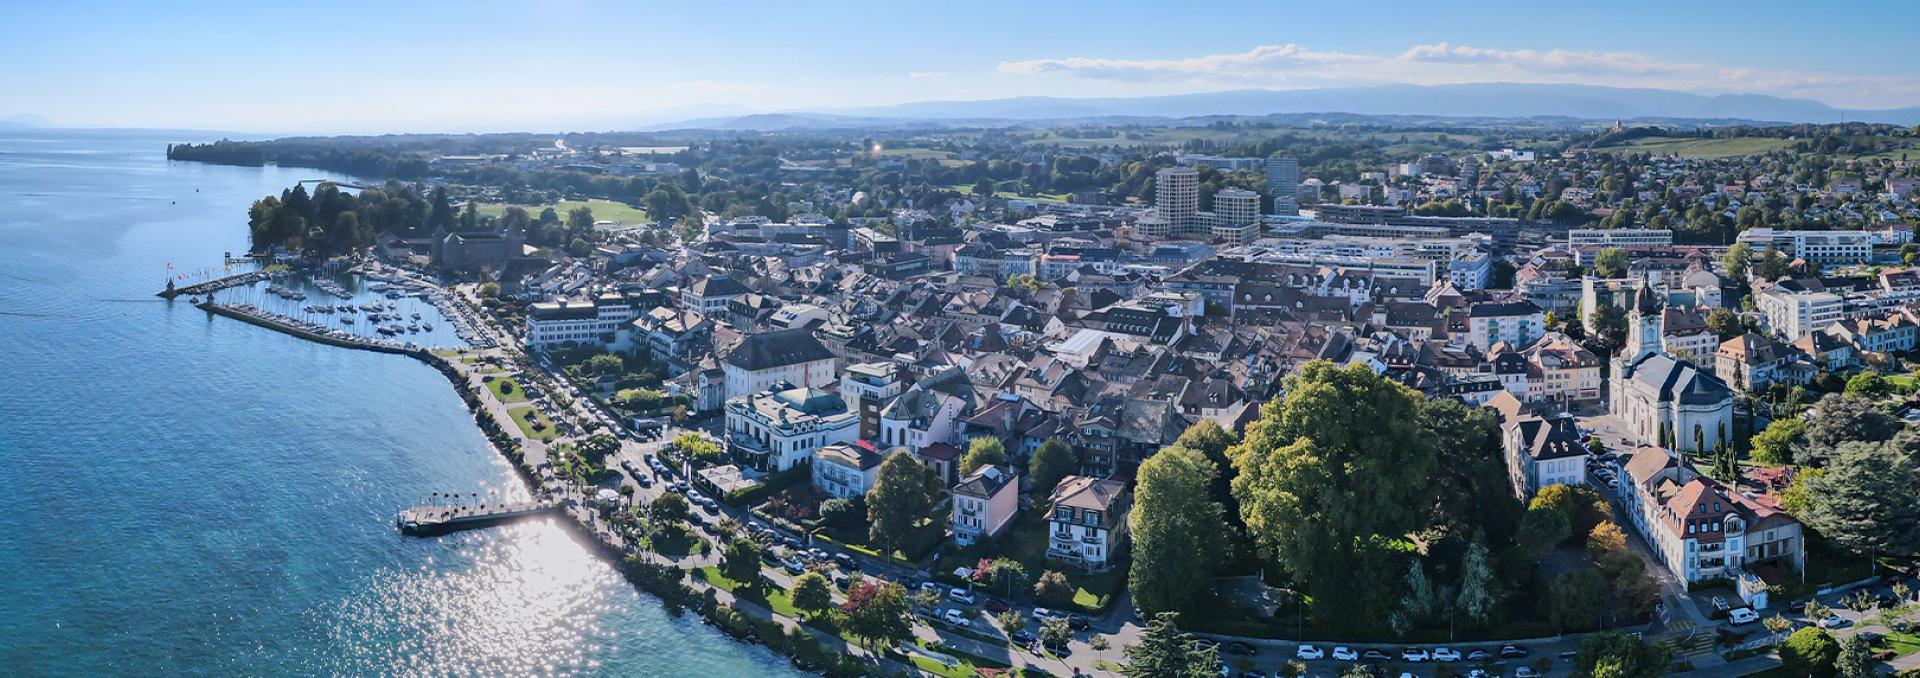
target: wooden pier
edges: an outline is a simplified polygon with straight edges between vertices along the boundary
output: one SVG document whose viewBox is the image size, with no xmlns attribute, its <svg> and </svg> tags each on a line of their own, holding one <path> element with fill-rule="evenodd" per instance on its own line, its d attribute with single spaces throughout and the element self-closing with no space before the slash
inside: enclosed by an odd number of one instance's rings
<svg viewBox="0 0 1920 678">
<path fill-rule="evenodd" d="M 427 506 L 417 507 L 400 512 L 396 517 L 396 526 L 402 533 L 414 535 L 433 535 L 506 523 L 546 514 L 557 509 L 557 505 L 550 501 L 533 501 L 471 505 Z"/>
</svg>

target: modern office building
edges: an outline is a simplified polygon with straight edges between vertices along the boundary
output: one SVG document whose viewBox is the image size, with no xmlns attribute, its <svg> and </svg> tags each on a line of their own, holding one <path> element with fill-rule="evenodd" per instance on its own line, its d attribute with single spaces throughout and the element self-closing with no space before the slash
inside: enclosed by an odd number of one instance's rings
<svg viewBox="0 0 1920 678">
<path fill-rule="evenodd" d="M 1200 233 L 1204 228 L 1199 219 L 1198 173 L 1194 169 L 1183 167 L 1168 167 L 1158 171 L 1156 175 L 1156 206 L 1159 216 L 1165 219 L 1170 230 L 1176 234 Z"/>
<path fill-rule="evenodd" d="M 1273 213 L 1290 215 L 1298 213 L 1298 193 L 1300 180 L 1297 159 L 1282 156 L 1268 158 L 1265 163 L 1265 168 L 1268 192 L 1273 196 Z"/>
</svg>

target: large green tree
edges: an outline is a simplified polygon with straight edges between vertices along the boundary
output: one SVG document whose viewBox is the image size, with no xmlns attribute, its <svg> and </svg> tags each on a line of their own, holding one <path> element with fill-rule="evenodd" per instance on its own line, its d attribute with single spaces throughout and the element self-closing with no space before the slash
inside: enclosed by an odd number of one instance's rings
<svg viewBox="0 0 1920 678">
<path fill-rule="evenodd" d="M 1302 365 L 1286 382 L 1285 397 L 1268 403 L 1232 454 L 1238 473 L 1231 486 L 1246 525 L 1260 551 L 1290 574 L 1314 599 L 1342 601 L 1316 610 L 1315 623 L 1334 628 L 1356 628 L 1382 620 L 1392 599 L 1393 565 L 1387 551 L 1419 525 L 1431 498 L 1428 480 L 1435 460 L 1435 437 L 1418 422 L 1420 395 L 1357 364 L 1342 369 L 1325 360 Z"/>
<path fill-rule="evenodd" d="M 897 583 L 866 579 L 852 587 L 841 607 L 845 619 L 844 628 L 848 633 L 862 639 L 868 647 L 884 647 L 911 637 L 913 624 L 912 607 L 903 586 Z"/>
<path fill-rule="evenodd" d="M 1178 612 L 1162 612 L 1153 616 L 1142 634 L 1139 642 L 1124 649 L 1128 664 L 1121 670 L 1122 674 L 1131 678 L 1215 678 L 1219 661 L 1217 648 L 1212 646 L 1204 647 L 1197 645 L 1194 638 L 1177 628 Z"/>
<path fill-rule="evenodd" d="M 825 576 L 818 572 L 808 571 L 794 579 L 792 598 L 793 607 L 812 617 L 832 607 L 831 589 L 830 584 Z"/>
<path fill-rule="evenodd" d="M 1589 568 L 1565 572 L 1554 578 L 1550 590 L 1550 610 L 1549 619 L 1556 629 L 1563 632 L 1585 630 L 1597 627 L 1601 616 L 1606 610 L 1608 599 L 1608 582 L 1597 572 Z"/>
<path fill-rule="evenodd" d="M 1046 496 L 1060 480 L 1073 473 L 1080 463 L 1071 445 L 1059 439 L 1049 439 L 1038 448 L 1029 461 L 1029 478 L 1032 484 L 1033 496 Z"/>
<path fill-rule="evenodd" d="M 1627 270 L 1628 262 L 1627 252 L 1623 248 L 1615 247 L 1609 247 L 1601 249 L 1595 258 L 1594 267 L 1595 275 L 1604 278 L 1619 278 L 1624 276 Z"/>
<path fill-rule="evenodd" d="M 1828 678 L 1834 675 L 1835 663 L 1840 654 L 1840 646 L 1833 636 L 1823 629 L 1808 627 L 1794 632 L 1778 649 L 1784 675 Z"/>
<path fill-rule="evenodd" d="M 890 556 L 897 541 L 905 536 L 925 518 L 932 507 L 939 483 L 932 470 L 919 463 L 910 452 L 899 450 L 888 456 L 879 467 L 874 484 L 867 496 L 869 527 L 869 537 L 875 544 L 883 546 Z"/>
<path fill-rule="evenodd" d="M 1804 458 L 1797 459 L 1802 465 L 1816 465 L 1824 462 L 1826 456 L 1841 444 L 1849 442 L 1878 442 L 1890 439 L 1903 428 L 1901 422 L 1888 414 L 1872 401 L 1861 397 L 1837 394 L 1830 394 L 1817 401 L 1807 420 L 1805 436 L 1807 441 Z"/>
<path fill-rule="evenodd" d="M 980 436 L 972 439 L 967 452 L 962 457 L 959 469 L 960 475 L 964 476 L 984 466 L 992 465 L 999 466 L 1007 464 L 1007 456 L 1004 445 L 999 439 L 989 436 Z"/>
<path fill-rule="evenodd" d="M 1137 606 L 1144 612 L 1175 611 L 1193 613 L 1208 601 L 1211 571 L 1225 540 L 1221 507 L 1208 496 L 1209 486 L 1217 470 L 1200 451 L 1174 446 L 1162 450 L 1142 463 L 1137 473 L 1134 506 L 1128 520 L 1133 541 L 1129 586 Z"/>
<path fill-rule="evenodd" d="M 1667 646 L 1647 642 L 1636 637 L 1617 632 L 1602 632 L 1588 635 L 1583 639 L 1575 656 L 1575 676 L 1581 678 L 1658 678 L 1668 674 L 1673 653 Z"/>
<path fill-rule="evenodd" d="M 1894 444 L 1855 442 L 1841 445 L 1828 458 L 1824 474 L 1810 474 L 1795 483 L 1806 483 L 1804 497 L 1808 503 L 1800 518 L 1828 539 L 1854 550 L 1906 554 L 1920 550 L 1920 493 L 1913 488 L 1920 487 L 1920 469 L 1916 469 L 1916 459 Z"/>
<path fill-rule="evenodd" d="M 1436 441 L 1436 463 L 1429 483 L 1434 494 L 1430 522 L 1454 534 L 1469 535 L 1479 529 L 1491 543 L 1505 543 L 1512 538 L 1525 507 L 1510 495 L 1510 484 L 1498 441 L 1498 428 L 1491 411 L 1485 408 L 1470 407 L 1455 398 L 1423 399 L 1420 408 L 1422 426 L 1434 433 Z"/>
<path fill-rule="evenodd" d="M 1571 521 L 1565 512 L 1549 507 L 1535 507 L 1528 510 L 1522 518 L 1516 539 L 1521 547 L 1525 549 L 1530 556 L 1536 559 L 1544 558 L 1558 544 L 1565 540 L 1572 534 Z"/>
<path fill-rule="evenodd" d="M 1770 465 L 1784 465 L 1794 463 L 1799 448 L 1805 444 L 1806 422 L 1798 417 L 1784 417 L 1773 421 L 1760 433 L 1752 437 L 1751 458 L 1758 463 Z"/>
<path fill-rule="evenodd" d="M 761 572 L 760 559 L 764 549 L 757 541 L 737 537 L 729 542 L 723 554 L 720 570 L 722 575 L 749 588 L 758 587 L 761 581 Z"/>
</svg>

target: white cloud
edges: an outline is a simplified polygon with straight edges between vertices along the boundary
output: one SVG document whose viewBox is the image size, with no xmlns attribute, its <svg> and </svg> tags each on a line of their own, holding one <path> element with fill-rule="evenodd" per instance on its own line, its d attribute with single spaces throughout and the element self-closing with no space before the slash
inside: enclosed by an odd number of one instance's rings
<svg viewBox="0 0 1920 678">
<path fill-rule="evenodd" d="M 917 79 L 939 79 L 948 77 L 949 73 L 945 72 L 931 71 L 915 71 L 908 73 L 909 77 Z"/>
<path fill-rule="evenodd" d="M 1391 84 L 1450 84 L 1484 82 L 1566 83 L 1670 89 L 1710 93 L 1745 92 L 1816 98 L 1841 105 L 1920 99 L 1920 76 L 1873 76 L 1762 69 L 1729 65 L 1667 61 L 1643 53 L 1558 50 L 1498 49 L 1440 43 L 1416 45 L 1396 55 L 1348 53 L 1316 50 L 1296 44 L 1258 46 L 1244 52 L 1173 59 L 1117 59 L 1079 56 L 1002 62 L 998 71 L 1018 75 L 1068 77 L 1155 86 L 1229 86 L 1298 87 Z"/>
</svg>

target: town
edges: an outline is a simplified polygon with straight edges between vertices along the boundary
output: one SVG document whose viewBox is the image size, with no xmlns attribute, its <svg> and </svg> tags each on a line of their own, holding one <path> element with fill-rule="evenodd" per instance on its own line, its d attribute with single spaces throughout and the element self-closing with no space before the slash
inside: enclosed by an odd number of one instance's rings
<svg viewBox="0 0 1920 678">
<path fill-rule="evenodd" d="M 767 135 L 483 136 L 451 146 L 362 149 L 350 165 L 277 141 L 170 147 L 172 159 L 304 165 L 393 176 L 385 185 L 292 187 L 249 213 L 256 254 L 294 263 L 366 258 L 439 279 L 484 322 L 484 344 L 435 351 L 472 394 L 483 428 L 598 537 L 626 552 L 628 573 L 734 634 L 774 645 L 801 667 L 830 674 L 1233 676 L 1352 675 L 1867 675 L 1920 669 L 1920 633 L 1910 629 L 1920 535 L 1918 420 L 1920 130 L 1866 124 L 1776 127 L 1290 127 L 1227 120 L 1201 128 L 794 132 Z"/>
</svg>

